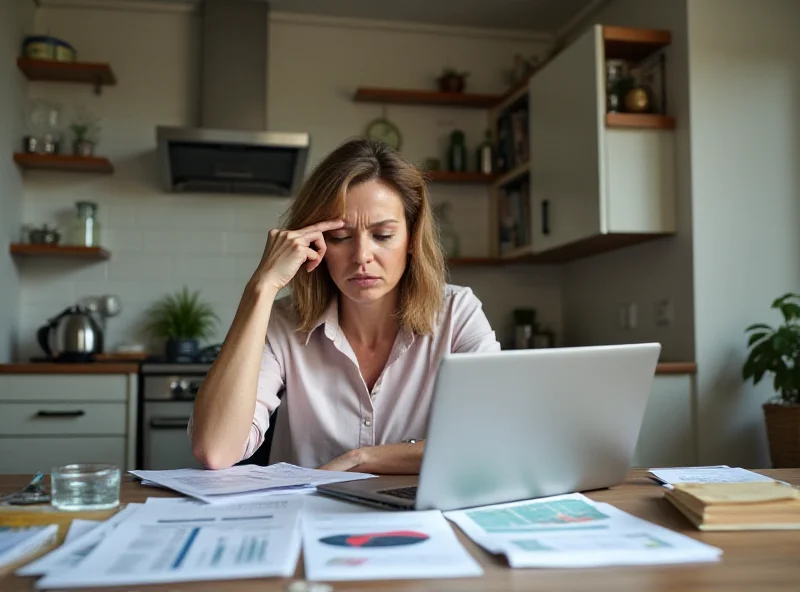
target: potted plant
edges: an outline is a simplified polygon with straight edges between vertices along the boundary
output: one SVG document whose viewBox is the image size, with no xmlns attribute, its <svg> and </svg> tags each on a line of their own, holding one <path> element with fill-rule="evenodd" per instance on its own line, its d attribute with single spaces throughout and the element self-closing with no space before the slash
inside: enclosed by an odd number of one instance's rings
<svg viewBox="0 0 800 592">
<path fill-rule="evenodd" d="M 437 80 L 440 92 L 452 92 L 459 93 L 464 91 L 466 79 L 470 74 L 467 72 L 459 72 L 452 68 L 445 68 Z"/>
<path fill-rule="evenodd" d="M 93 155 L 95 147 L 97 143 L 100 129 L 99 120 L 93 116 L 84 108 L 77 108 L 75 117 L 70 127 L 73 134 L 73 154 L 77 156 L 87 157 Z"/>
<path fill-rule="evenodd" d="M 149 318 L 147 328 L 155 336 L 166 340 L 166 357 L 168 361 L 193 361 L 198 354 L 198 340 L 211 337 L 218 318 L 209 305 L 199 300 L 199 292 L 190 293 L 185 285 L 181 291 L 171 295 L 167 295 L 153 305 L 147 313 Z"/>
<path fill-rule="evenodd" d="M 766 374 L 772 374 L 776 396 L 763 404 L 771 459 L 774 468 L 800 467 L 800 294 L 788 293 L 773 301 L 771 308 L 781 311 L 784 323 L 774 328 L 764 323 L 753 324 L 745 330 L 750 334 L 748 342 L 749 353 L 742 371 L 744 380 L 751 380 L 757 385 Z"/>
</svg>

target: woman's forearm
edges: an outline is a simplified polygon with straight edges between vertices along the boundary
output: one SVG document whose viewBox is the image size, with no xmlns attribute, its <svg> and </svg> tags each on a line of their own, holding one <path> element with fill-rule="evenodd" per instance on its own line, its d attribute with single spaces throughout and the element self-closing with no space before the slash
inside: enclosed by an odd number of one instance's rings
<svg viewBox="0 0 800 592">
<path fill-rule="evenodd" d="M 323 469 L 339 471 L 349 471 L 380 474 L 391 474 L 414 475 L 419 474 L 425 445 L 424 440 L 413 443 L 403 443 L 374 446 L 354 449 L 321 467 Z"/>
<path fill-rule="evenodd" d="M 195 457 L 207 467 L 213 469 L 229 467 L 241 458 L 251 428 L 255 407 L 259 372 L 268 324 L 276 294 L 273 289 L 267 288 L 255 281 L 251 281 L 245 289 L 235 316 L 218 356 L 205 378 L 194 402 L 192 438 L 192 450 Z"/>
</svg>

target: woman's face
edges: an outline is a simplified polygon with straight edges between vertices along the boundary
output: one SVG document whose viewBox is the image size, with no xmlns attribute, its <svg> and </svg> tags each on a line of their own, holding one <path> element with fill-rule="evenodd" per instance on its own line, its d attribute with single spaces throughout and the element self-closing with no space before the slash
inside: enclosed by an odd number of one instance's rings
<svg viewBox="0 0 800 592">
<path fill-rule="evenodd" d="M 325 238 L 327 249 L 325 259 L 329 273 L 342 294 L 357 303 L 368 303 L 378 301 L 396 288 L 406 268 L 409 246 L 409 236 L 401 197 L 391 186 L 380 180 L 370 180 L 349 188 L 345 196 L 344 227 L 326 233 Z"/>
</svg>

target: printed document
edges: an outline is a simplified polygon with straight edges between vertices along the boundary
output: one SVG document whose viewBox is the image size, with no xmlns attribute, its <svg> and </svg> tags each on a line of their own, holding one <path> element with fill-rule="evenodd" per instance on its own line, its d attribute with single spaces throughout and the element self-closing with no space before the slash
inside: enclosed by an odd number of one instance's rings
<svg viewBox="0 0 800 592">
<path fill-rule="evenodd" d="M 580 494 L 569 494 L 541 499 L 448 512 L 444 515 L 456 524 L 475 542 L 490 552 L 505 555 L 511 567 L 563 568 L 718 561 L 721 550 L 623 512 L 608 504 L 598 503 Z"/>
<path fill-rule="evenodd" d="M 302 499 L 275 499 L 249 504 L 216 506 L 206 505 L 154 504 L 144 505 L 133 515 L 123 522 L 74 568 L 50 573 L 36 584 L 37 588 L 85 588 L 99 586 L 126 586 L 201 580 L 218 580 L 280 576 L 287 577 L 294 574 L 300 550 L 299 522 Z"/>
<path fill-rule="evenodd" d="M 657 468 L 649 471 L 650 475 L 659 482 L 667 486 L 679 483 L 716 483 L 739 482 L 752 482 L 775 481 L 768 477 L 742 468 L 721 465 L 717 466 L 697 467 Z"/>
<path fill-rule="evenodd" d="M 477 577 L 484 571 L 460 543 L 452 529 L 439 511 L 409 512 L 354 512 L 320 513 L 312 511 L 303 514 L 303 540 L 305 575 L 308 580 L 340 580 Z"/>
<path fill-rule="evenodd" d="M 138 470 L 130 471 L 133 475 L 162 486 L 209 503 L 246 503 L 257 496 L 278 495 L 294 492 L 313 492 L 317 485 L 370 478 L 375 475 L 363 473 L 326 471 L 315 469 L 308 469 L 285 463 L 279 463 L 265 467 L 250 465 L 236 466 L 222 470 L 183 469 L 158 471 Z"/>
</svg>

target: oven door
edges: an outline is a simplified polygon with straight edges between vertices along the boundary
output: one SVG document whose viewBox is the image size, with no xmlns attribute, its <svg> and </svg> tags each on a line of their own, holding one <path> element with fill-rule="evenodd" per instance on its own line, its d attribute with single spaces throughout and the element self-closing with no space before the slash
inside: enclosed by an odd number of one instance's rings
<svg viewBox="0 0 800 592">
<path fill-rule="evenodd" d="M 193 405 L 192 401 L 168 402 L 145 401 L 143 417 L 143 470 L 158 470 L 188 468 L 202 468 L 201 464 L 193 457 L 187 427 Z"/>
</svg>

